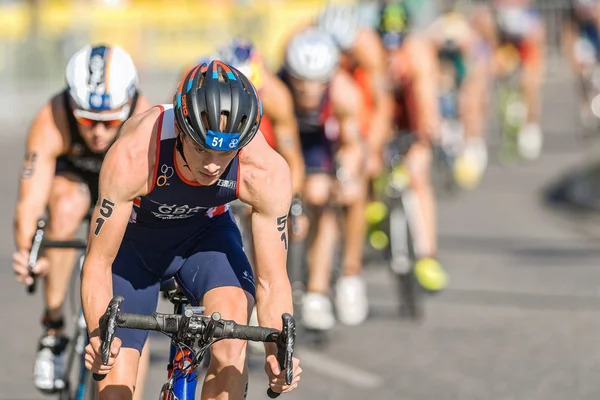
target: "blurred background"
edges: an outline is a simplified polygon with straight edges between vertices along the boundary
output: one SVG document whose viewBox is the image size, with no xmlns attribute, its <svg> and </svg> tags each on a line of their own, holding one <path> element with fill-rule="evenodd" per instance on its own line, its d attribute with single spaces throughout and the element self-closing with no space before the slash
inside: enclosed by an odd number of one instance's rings
<svg viewBox="0 0 600 400">
<path fill-rule="evenodd" d="M 600 275 L 599 220 L 595 212 L 600 186 L 597 179 L 598 135 L 581 137 L 576 79 L 561 52 L 560 28 L 568 9 L 568 0 L 539 0 L 534 2 L 546 24 L 546 37 L 542 124 L 546 139 L 542 155 L 537 161 L 506 166 L 492 158 L 481 184 L 476 189 L 438 201 L 439 255 L 451 277 L 449 289 L 427 301 L 426 318 L 418 323 L 397 318 L 396 295 L 385 267 L 375 263 L 366 268 L 371 311 L 368 323 L 356 328 L 336 327 L 324 348 L 301 347 L 298 352 L 305 370 L 299 389 L 285 399 L 346 399 L 597 399 L 600 395 L 600 342 Z M 15 282 L 11 268 L 13 214 L 25 136 L 34 115 L 52 95 L 63 88 L 65 63 L 85 43 L 105 42 L 120 45 L 132 55 L 140 74 L 140 87 L 153 103 L 169 102 L 183 69 L 230 37 L 243 34 L 252 38 L 272 69 L 279 68 L 284 37 L 301 22 L 314 17 L 325 1 L 309 0 L 0 0 L 0 235 L 0 259 L 6 267 L 0 270 L 0 399 L 43 399 L 33 386 L 31 377 L 36 342 L 40 334 L 41 295 L 27 296 L 23 287 Z M 168 340 L 151 334 L 152 363 L 144 398 L 157 398 L 166 374 Z M 260 357 L 251 359 L 249 399 L 265 398 L 266 379 Z M 434 0 L 420 0 L 425 10 L 420 25 L 426 27 L 437 15 Z M 491 111 L 486 131 L 490 148 L 500 141 L 495 116 Z M 170 310 L 161 299 L 162 311 Z"/>
</svg>

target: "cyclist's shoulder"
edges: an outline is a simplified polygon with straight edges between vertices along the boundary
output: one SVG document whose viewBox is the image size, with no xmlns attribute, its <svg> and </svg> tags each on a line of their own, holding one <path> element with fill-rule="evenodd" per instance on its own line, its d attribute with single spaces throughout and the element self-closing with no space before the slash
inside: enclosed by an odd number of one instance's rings
<svg viewBox="0 0 600 400">
<path fill-rule="evenodd" d="M 128 134 L 142 134 L 147 132 L 149 127 L 152 130 L 154 126 L 158 125 L 162 122 L 164 115 L 168 114 L 173 112 L 169 105 L 156 105 L 146 108 L 145 110 L 138 113 L 129 118 L 123 125 L 123 133 Z"/>
<path fill-rule="evenodd" d="M 148 97 L 141 93 L 139 93 L 136 106 L 134 111 L 132 115 L 136 115 L 142 113 L 152 107 L 153 105 L 148 98 Z"/>
<path fill-rule="evenodd" d="M 264 84 L 259 93 L 263 106 L 263 112 L 267 117 L 280 116 L 285 110 L 286 112 L 291 108 L 293 108 L 293 101 L 291 93 L 286 84 L 276 75 L 270 72 L 268 72 L 265 76 Z"/>
<path fill-rule="evenodd" d="M 263 135 L 257 135 L 239 154 L 240 178 L 239 196 L 241 200 L 253 206 L 257 206 L 253 202 L 261 202 L 267 199 L 276 192 L 281 191 L 286 185 L 290 185 L 290 194 L 291 192 L 291 175 L 287 161 L 269 145 Z"/>
<path fill-rule="evenodd" d="M 64 106 L 63 92 L 53 95 L 36 113 L 28 133 L 29 140 L 37 136 L 43 137 L 48 146 L 51 146 L 55 143 L 60 143 L 62 146 L 69 136 L 65 105 Z"/>
<path fill-rule="evenodd" d="M 168 119 L 163 116 L 172 110 L 162 105 L 157 105 L 131 117 L 124 123 L 120 129 L 118 140 L 113 145 L 110 151 L 114 153 L 118 152 L 122 152 L 129 157 L 140 157 L 147 158 L 147 155 L 154 153 L 156 138 L 160 133 L 163 123 Z"/>
<path fill-rule="evenodd" d="M 336 73 L 332 79 L 329 91 L 329 96 L 332 108 L 335 114 L 354 112 L 362 103 L 362 93 L 358 84 L 350 73 L 340 68 Z"/>
<path fill-rule="evenodd" d="M 119 137 L 109 150 L 104 160 L 101 175 L 101 183 L 117 190 L 122 194 L 140 196 L 147 194 L 146 187 L 152 176 L 153 167 L 156 162 L 158 141 L 156 139 L 160 133 L 160 126 L 163 121 L 164 106 L 155 106 L 139 114 L 133 116 L 125 122 L 121 128 Z M 127 174 L 122 173 L 127 170 Z"/>
<path fill-rule="evenodd" d="M 352 53 L 358 64 L 362 67 L 369 71 L 378 70 L 382 70 L 385 64 L 385 50 L 382 42 L 377 33 L 373 28 L 364 27 L 359 29 L 359 32 L 355 41 Z"/>
</svg>

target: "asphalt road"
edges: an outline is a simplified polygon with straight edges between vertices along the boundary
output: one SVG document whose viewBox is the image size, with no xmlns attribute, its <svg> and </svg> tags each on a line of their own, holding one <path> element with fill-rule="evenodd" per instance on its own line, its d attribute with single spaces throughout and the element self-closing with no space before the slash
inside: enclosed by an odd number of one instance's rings
<svg viewBox="0 0 600 400">
<path fill-rule="evenodd" d="M 510 400 L 597 399 L 600 395 L 600 347 L 598 339 L 600 322 L 600 248 L 571 221 L 544 206 L 542 192 L 545 186 L 566 170 L 595 156 L 595 143 L 576 141 L 575 94 L 567 73 L 554 72 L 548 76 L 544 91 L 544 127 L 547 137 L 544 155 L 535 162 L 503 167 L 493 159 L 483 182 L 477 189 L 439 203 L 440 258 L 452 277 L 447 292 L 428 300 L 425 319 L 420 325 L 398 319 L 396 312 L 396 300 L 391 281 L 382 265 L 371 266 L 367 272 L 371 309 L 367 323 L 357 328 L 336 327 L 327 347 L 317 349 L 304 346 L 297 350 L 305 371 L 299 389 L 284 399 L 477 399 Z M 32 387 L 31 378 L 34 351 L 40 330 L 41 296 L 29 297 L 13 279 L 9 261 L 13 247 L 11 230 L 18 172 L 27 120 L 25 110 L 14 113 L 3 113 L 0 180 L 3 184 L 0 197 L 0 257 L 5 266 L 0 272 L 1 327 L 0 332 L 0 399 L 37 399 L 43 397 Z M 168 340 L 152 335 L 152 362 L 145 398 L 155 399 L 166 375 Z M 260 357 L 251 359 L 249 400 L 265 398 L 266 379 Z M 43 104 L 45 95 L 27 98 L 32 108 Z"/>
</svg>

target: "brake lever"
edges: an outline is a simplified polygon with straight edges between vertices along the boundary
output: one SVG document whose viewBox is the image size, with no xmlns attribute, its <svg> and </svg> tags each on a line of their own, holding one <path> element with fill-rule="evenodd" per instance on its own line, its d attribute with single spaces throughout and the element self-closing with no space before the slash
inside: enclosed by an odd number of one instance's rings
<svg viewBox="0 0 600 400">
<path fill-rule="evenodd" d="M 285 370 L 286 376 L 286 384 L 289 385 L 293 382 L 293 356 L 295 344 L 296 332 L 295 321 L 292 315 L 286 313 L 282 315 L 283 325 L 281 333 L 277 340 L 277 349 L 278 347 L 277 360 L 282 371 Z M 270 387 L 267 391 L 268 397 L 273 399 L 279 397 L 280 393 L 274 392 Z"/>
<path fill-rule="evenodd" d="M 34 236 L 29 256 L 28 264 L 29 272 L 29 276 L 34 280 L 31 284 L 27 286 L 27 292 L 31 294 L 35 293 L 36 289 L 37 278 L 33 271 L 37 262 L 41 245 L 44 236 L 45 220 L 40 219 L 37 225 L 37 229 Z"/>
<path fill-rule="evenodd" d="M 110 349 L 113 341 L 117 326 L 117 318 L 122 304 L 125 299 L 121 296 L 115 296 L 110 302 L 105 313 L 100 320 L 100 336 L 102 341 L 101 345 L 102 361 L 102 365 L 107 365 L 110 357 Z M 103 380 L 106 376 L 106 374 L 98 374 L 94 373 L 93 376 L 94 380 L 99 381 Z"/>
</svg>

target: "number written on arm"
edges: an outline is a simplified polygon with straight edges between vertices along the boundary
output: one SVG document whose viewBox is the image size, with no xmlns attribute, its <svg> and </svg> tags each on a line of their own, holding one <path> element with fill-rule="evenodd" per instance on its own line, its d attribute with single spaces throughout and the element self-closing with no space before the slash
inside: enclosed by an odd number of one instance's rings
<svg viewBox="0 0 600 400">
<path fill-rule="evenodd" d="M 287 234 L 287 222 L 288 216 L 287 214 L 276 218 L 278 219 L 277 220 L 277 230 L 282 233 L 281 234 L 281 240 L 284 244 L 285 250 L 287 251 L 288 249 Z"/>
<path fill-rule="evenodd" d="M 101 216 L 96 219 L 95 224 L 96 222 L 96 227 L 94 231 L 94 236 L 98 236 L 105 222 L 105 219 L 109 219 L 112 214 L 115 203 L 103 197 L 100 207 L 100 214 Z"/>
</svg>

